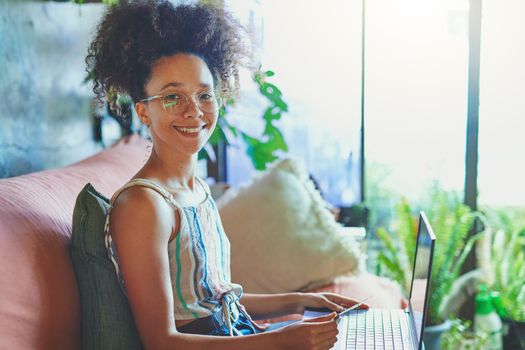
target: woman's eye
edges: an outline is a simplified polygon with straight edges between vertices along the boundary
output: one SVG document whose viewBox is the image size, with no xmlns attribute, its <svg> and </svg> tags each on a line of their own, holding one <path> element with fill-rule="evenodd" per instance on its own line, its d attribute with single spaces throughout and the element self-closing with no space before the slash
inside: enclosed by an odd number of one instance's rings
<svg viewBox="0 0 525 350">
<path fill-rule="evenodd" d="M 165 99 L 169 101 L 174 101 L 179 100 L 182 98 L 177 94 L 169 94 L 165 96 Z"/>
<path fill-rule="evenodd" d="M 164 107 L 167 108 L 179 105 L 180 104 L 182 100 L 180 95 L 176 94 L 167 94 L 169 95 L 165 95 L 163 101 Z"/>
<path fill-rule="evenodd" d="M 203 93 L 205 94 L 201 94 L 200 97 L 201 100 L 210 101 L 208 100 L 213 100 L 214 96 L 212 94 L 208 93 Z"/>
</svg>

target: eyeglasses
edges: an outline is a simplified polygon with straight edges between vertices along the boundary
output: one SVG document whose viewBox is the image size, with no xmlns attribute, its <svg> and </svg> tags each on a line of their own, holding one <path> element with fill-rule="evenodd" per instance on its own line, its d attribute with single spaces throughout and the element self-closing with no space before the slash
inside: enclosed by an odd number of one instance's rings
<svg viewBox="0 0 525 350">
<path fill-rule="evenodd" d="M 165 111 L 171 114 L 179 114 L 185 112 L 190 104 L 190 99 L 195 102 L 195 99 L 184 94 L 176 92 L 172 92 L 164 95 L 159 95 L 151 96 L 141 100 L 141 102 L 148 102 L 157 99 L 161 99 L 161 103 Z M 218 109 L 218 101 L 212 93 L 209 92 L 205 92 L 197 95 L 196 104 L 200 111 L 207 113 L 216 113 Z"/>
</svg>

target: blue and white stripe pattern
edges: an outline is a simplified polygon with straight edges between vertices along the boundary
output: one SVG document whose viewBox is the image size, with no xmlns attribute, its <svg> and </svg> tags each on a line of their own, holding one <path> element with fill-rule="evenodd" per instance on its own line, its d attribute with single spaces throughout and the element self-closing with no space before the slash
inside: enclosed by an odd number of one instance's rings
<svg viewBox="0 0 525 350">
<path fill-rule="evenodd" d="M 224 293 L 232 292 L 240 298 L 243 289 L 240 285 L 231 283 L 230 266 L 230 243 L 224 231 L 215 202 L 209 194 L 209 190 L 202 180 L 197 181 L 203 186 L 206 192 L 206 199 L 201 203 L 195 206 L 180 206 L 173 198 L 172 194 L 154 181 L 146 179 L 133 179 L 116 192 L 112 199 L 111 204 L 121 192 L 132 186 L 145 186 L 158 192 L 180 213 L 180 229 L 175 238 L 168 244 L 168 251 L 174 303 L 174 315 L 177 320 L 196 319 L 212 315 L 221 308 L 221 298 Z M 105 241 L 109 256 L 114 265 L 122 287 L 125 292 L 125 287 L 118 264 L 117 250 L 109 232 L 109 221 L 110 213 L 107 214 L 105 232 Z"/>
</svg>

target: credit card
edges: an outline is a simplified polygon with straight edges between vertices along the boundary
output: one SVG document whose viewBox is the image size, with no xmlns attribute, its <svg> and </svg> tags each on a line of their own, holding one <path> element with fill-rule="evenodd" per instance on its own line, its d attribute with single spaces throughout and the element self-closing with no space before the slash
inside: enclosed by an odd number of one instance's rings
<svg viewBox="0 0 525 350">
<path fill-rule="evenodd" d="M 356 304 L 351 307 L 344 310 L 338 313 L 337 318 L 341 318 L 340 317 L 345 315 L 351 311 L 356 309 L 360 306 L 366 301 L 373 297 L 374 296 L 369 296 L 361 300 Z"/>
</svg>

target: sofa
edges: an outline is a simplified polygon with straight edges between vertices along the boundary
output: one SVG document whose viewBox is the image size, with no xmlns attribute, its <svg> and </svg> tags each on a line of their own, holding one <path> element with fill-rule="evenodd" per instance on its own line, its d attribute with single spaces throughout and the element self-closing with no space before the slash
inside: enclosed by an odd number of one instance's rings
<svg viewBox="0 0 525 350">
<path fill-rule="evenodd" d="M 80 349 L 80 315 L 81 310 L 77 282 L 69 251 L 73 210 L 77 196 L 86 183 L 90 183 L 100 192 L 109 196 L 132 176 L 145 162 L 151 149 L 147 142 L 137 136 L 133 136 L 120 141 L 113 146 L 91 157 L 60 169 L 54 169 L 0 180 L 0 279 L 0 349 Z M 391 282 L 366 273 L 358 275 L 342 276 L 316 290 L 331 291 L 359 298 L 367 296 L 371 288 L 378 292 L 369 303 L 377 307 L 399 307 L 401 300 L 399 289 Z"/>
</svg>

